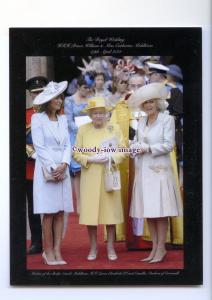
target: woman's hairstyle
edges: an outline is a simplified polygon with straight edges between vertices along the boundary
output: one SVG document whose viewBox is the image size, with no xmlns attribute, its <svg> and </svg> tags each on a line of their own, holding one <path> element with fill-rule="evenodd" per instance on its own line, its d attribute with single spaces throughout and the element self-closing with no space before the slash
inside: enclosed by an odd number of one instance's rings
<svg viewBox="0 0 212 300">
<path fill-rule="evenodd" d="M 168 103 L 166 100 L 157 99 L 156 102 L 156 106 L 159 111 L 164 112 L 167 108 L 169 104 Z"/>
<path fill-rule="evenodd" d="M 77 84 L 80 88 L 82 85 L 88 85 L 86 80 L 85 77 L 86 76 L 80 75 L 77 80 Z"/>
<path fill-rule="evenodd" d="M 120 76 L 115 76 L 113 77 L 112 86 L 112 94 L 115 94 L 117 90 L 117 86 L 120 81 L 121 83 L 124 82 L 128 84 L 128 78 Z"/>
<path fill-rule="evenodd" d="M 95 72 L 94 79 L 98 76 L 102 76 L 105 82 L 106 79 L 105 74 L 102 72 L 97 72 L 96 74 Z"/>
<path fill-rule="evenodd" d="M 167 101 L 166 100 L 156 99 L 155 98 L 156 106 L 158 111 L 163 112 L 166 110 L 167 110 L 168 105 L 169 105 Z M 141 104 L 142 109 L 145 102 Z"/>
<path fill-rule="evenodd" d="M 43 112 L 48 113 L 49 111 L 49 105 L 51 100 L 49 101 L 48 102 L 43 104 L 38 107 L 37 112 L 41 113 Z M 56 114 L 60 115 L 64 106 L 64 101 L 63 101 L 61 107 L 57 112 L 56 110 Z M 63 93 L 59 95 L 55 98 L 61 97 L 61 99 L 64 100 L 64 95 Z"/>
</svg>

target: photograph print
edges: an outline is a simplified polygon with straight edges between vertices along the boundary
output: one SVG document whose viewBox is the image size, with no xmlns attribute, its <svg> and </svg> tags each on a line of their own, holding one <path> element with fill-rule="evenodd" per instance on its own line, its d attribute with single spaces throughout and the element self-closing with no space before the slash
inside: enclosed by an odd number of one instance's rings
<svg viewBox="0 0 212 300">
<path fill-rule="evenodd" d="M 11 285 L 198 285 L 202 283 L 202 219 L 201 146 L 201 113 L 201 28 L 195 28 L 115 28 L 78 28 L 48 29 L 10 28 L 10 114 L 11 208 L 10 212 L 11 258 Z"/>
</svg>

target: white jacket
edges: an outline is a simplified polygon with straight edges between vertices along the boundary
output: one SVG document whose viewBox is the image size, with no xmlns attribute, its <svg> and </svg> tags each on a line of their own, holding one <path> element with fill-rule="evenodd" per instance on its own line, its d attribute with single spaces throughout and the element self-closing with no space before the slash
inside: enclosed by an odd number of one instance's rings
<svg viewBox="0 0 212 300">
<path fill-rule="evenodd" d="M 181 199 L 179 190 L 174 178 L 170 154 L 174 146 L 175 140 L 175 126 L 173 117 L 165 113 L 159 113 L 156 121 L 149 126 L 148 130 L 146 130 L 147 117 L 142 118 L 138 125 L 137 140 L 139 142 L 148 144 L 151 148 L 151 152 L 146 153 L 139 155 L 135 158 L 135 174 L 130 213 L 130 216 L 138 218 L 153 218 L 169 216 L 177 216 L 182 214 Z"/>
<path fill-rule="evenodd" d="M 46 113 L 37 113 L 32 116 L 32 135 L 33 143 L 37 156 L 35 165 L 33 191 L 34 213 L 54 213 L 62 210 L 68 212 L 73 211 L 72 195 L 69 171 L 67 166 L 66 172 L 67 174 L 67 178 L 60 182 L 46 182 L 43 173 L 42 166 L 45 166 L 49 171 L 56 168 L 58 164 L 65 163 L 70 164 L 71 154 L 71 147 L 69 138 L 67 121 L 65 116 L 58 116 L 58 133 L 54 130 Z"/>
</svg>

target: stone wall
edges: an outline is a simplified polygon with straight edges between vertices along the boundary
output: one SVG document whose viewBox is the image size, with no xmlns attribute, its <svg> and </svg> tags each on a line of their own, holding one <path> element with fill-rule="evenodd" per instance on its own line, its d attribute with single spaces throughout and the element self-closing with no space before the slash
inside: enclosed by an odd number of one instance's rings
<svg viewBox="0 0 212 300">
<path fill-rule="evenodd" d="M 31 57 L 26 57 L 26 80 L 27 80 L 32 77 L 37 76 L 44 76 L 48 78 L 50 80 L 48 81 L 54 80 L 54 61 L 53 57 L 49 56 L 35 56 Z M 26 106 L 27 108 L 32 106 L 32 102 L 30 97 L 28 91 L 26 91 Z"/>
</svg>

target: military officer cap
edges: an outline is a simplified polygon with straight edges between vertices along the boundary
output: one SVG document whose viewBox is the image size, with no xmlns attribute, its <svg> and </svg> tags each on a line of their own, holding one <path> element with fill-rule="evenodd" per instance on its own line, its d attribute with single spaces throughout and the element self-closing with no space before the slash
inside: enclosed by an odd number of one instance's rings
<svg viewBox="0 0 212 300">
<path fill-rule="evenodd" d="M 154 63 L 158 63 L 160 60 L 160 56 L 140 56 L 140 59 L 142 63 L 146 63 L 149 62 Z"/>
<path fill-rule="evenodd" d="M 155 73 L 166 74 L 168 73 L 166 72 L 170 69 L 169 68 L 161 64 L 157 64 L 148 62 L 147 65 L 148 63 L 149 70 L 149 74 Z"/>
<path fill-rule="evenodd" d="M 31 78 L 26 81 L 26 89 L 33 93 L 33 92 L 37 93 L 35 92 L 42 92 L 44 88 L 48 83 L 48 79 L 46 77 L 42 76 L 36 76 Z"/>
</svg>

